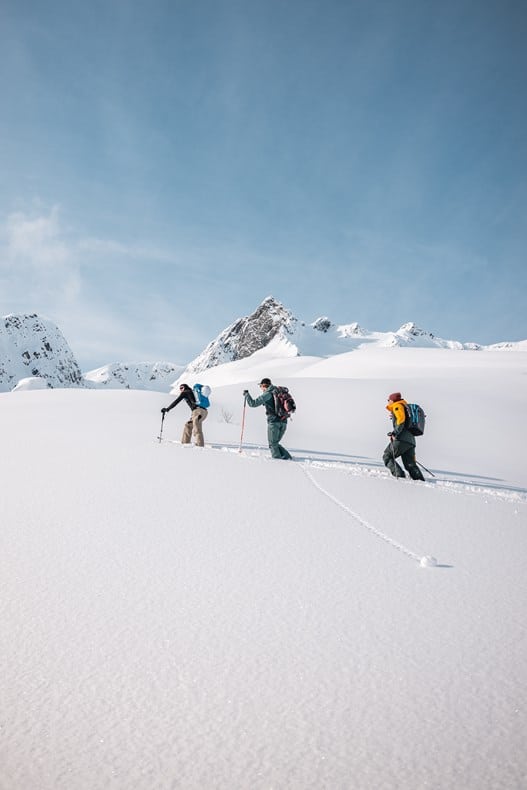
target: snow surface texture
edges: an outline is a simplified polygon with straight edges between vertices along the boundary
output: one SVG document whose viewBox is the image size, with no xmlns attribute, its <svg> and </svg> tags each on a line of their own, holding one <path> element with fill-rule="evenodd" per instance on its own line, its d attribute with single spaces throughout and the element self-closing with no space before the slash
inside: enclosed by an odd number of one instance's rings
<svg viewBox="0 0 527 790">
<path fill-rule="evenodd" d="M 527 479 L 523 448 L 526 433 L 527 355 L 429 350 L 373 350 L 330 359 L 254 357 L 211 370 L 212 406 L 204 426 L 207 448 L 182 447 L 178 441 L 189 410 L 182 403 L 166 417 L 160 443 L 161 409 L 171 396 L 148 392 L 70 389 L 0 394 L 1 551 L 2 609 L 0 789 L 5 790 L 174 790 L 286 789 L 291 790 L 506 790 L 527 787 L 526 722 L 527 700 L 526 627 Z M 390 425 L 385 410 L 386 396 L 395 389 L 426 407 L 428 426 L 418 443 L 418 457 L 435 475 L 423 483 L 392 479 L 379 461 Z M 283 440 L 297 462 L 269 461 L 263 409 L 246 409 L 243 453 L 239 453 L 244 386 L 254 395 L 263 372 L 291 388 L 299 408 Z"/>
</svg>

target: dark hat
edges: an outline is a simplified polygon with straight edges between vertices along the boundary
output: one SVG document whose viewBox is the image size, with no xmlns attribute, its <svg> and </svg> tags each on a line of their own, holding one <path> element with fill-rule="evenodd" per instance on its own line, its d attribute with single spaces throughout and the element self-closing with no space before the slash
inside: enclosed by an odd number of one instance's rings
<svg viewBox="0 0 527 790">
<path fill-rule="evenodd" d="M 260 381 L 260 385 L 264 385 L 269 386 L 271 385 L 271 381 L 270 378 L 265 377 Z"/>
<path fill-rule="evenodd" d="M 394 392 L 388 396 L 388 400 L 390 400 L 394 402 L 402 400 L 402 396 L 400 392 Z"/>
</svg>

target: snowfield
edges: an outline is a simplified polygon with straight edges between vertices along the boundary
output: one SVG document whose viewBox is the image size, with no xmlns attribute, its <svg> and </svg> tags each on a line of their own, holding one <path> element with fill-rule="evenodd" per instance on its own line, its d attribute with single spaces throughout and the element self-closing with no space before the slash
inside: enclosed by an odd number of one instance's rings
<svg viewBox="0 0 527 790">
<path fill-rule="evenodd" d="M 160 443 L 160 409 L 175 396 L 156 392 L 76 389 L 21 391 L 0 395 L 1 469 L 1 700 L 0 789 L 5 790 L 447 790 L 518 790 L 527 786 L 527 646 L 525 616 L 527 593 L 527 476 L 523 450 L 527 428 L 527 352 L 473 352 L 432 349 L 371 349 L 322 359 L 275 357 L 262 352 L 199 375 L 212 389 L 212 407 L 204 428 L 207 448 L 182 447 L 178 442 L 189 409 L 182 403 L 166 417 Z M 425 436 L 418 440 L 418 457 L 434 474 L 423 483 L 392 479 L 380 461 L 390 425 L 385 407 L 387 394 L 395 390 L 422 404 L 429 417 Z M 239 453 L 244 386 L 255 396 L 262 374 L 290 387 L 299 408 L 283 440 L 296 462 L 271 461 L 266 446 L 264 409 L 246 409 L 243 452 Z"/>
</svg>

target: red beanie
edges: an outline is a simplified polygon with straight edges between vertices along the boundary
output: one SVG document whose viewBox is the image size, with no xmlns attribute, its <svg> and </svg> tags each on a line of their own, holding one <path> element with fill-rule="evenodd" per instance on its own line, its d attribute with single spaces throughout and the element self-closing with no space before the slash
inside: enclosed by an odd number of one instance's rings
<svg viewBox="0 0 527 790">
<path fill-rule="evenodd" d="M 402 400 L 402 397 L 400 392 L 394 392 L 388 396 L 388 400 L 390 400 L 394 402 Z"/>
</svg>

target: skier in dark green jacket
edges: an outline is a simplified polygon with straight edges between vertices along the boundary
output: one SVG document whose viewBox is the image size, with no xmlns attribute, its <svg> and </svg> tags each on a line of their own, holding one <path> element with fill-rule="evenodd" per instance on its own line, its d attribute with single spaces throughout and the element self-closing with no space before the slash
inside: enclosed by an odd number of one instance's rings
<svg viewBox="0 0 527 790">
<path fill-rule="evenodd" d="M 262 394 L 253 400 L 248 390 L 244 390 L 243 394 L 247 404 L 251 407 L 265 406 L 268 425 L 268 441 L 272 459 L 292 460 L 292 455 L 279 443 L 286 430 L 287 424 L 287 420 L 280 420 L 276 414 L 274 393 L 275 388 L 269 378 L 263 378 L 259 385 L 262 389 Z"/>
</svg>

